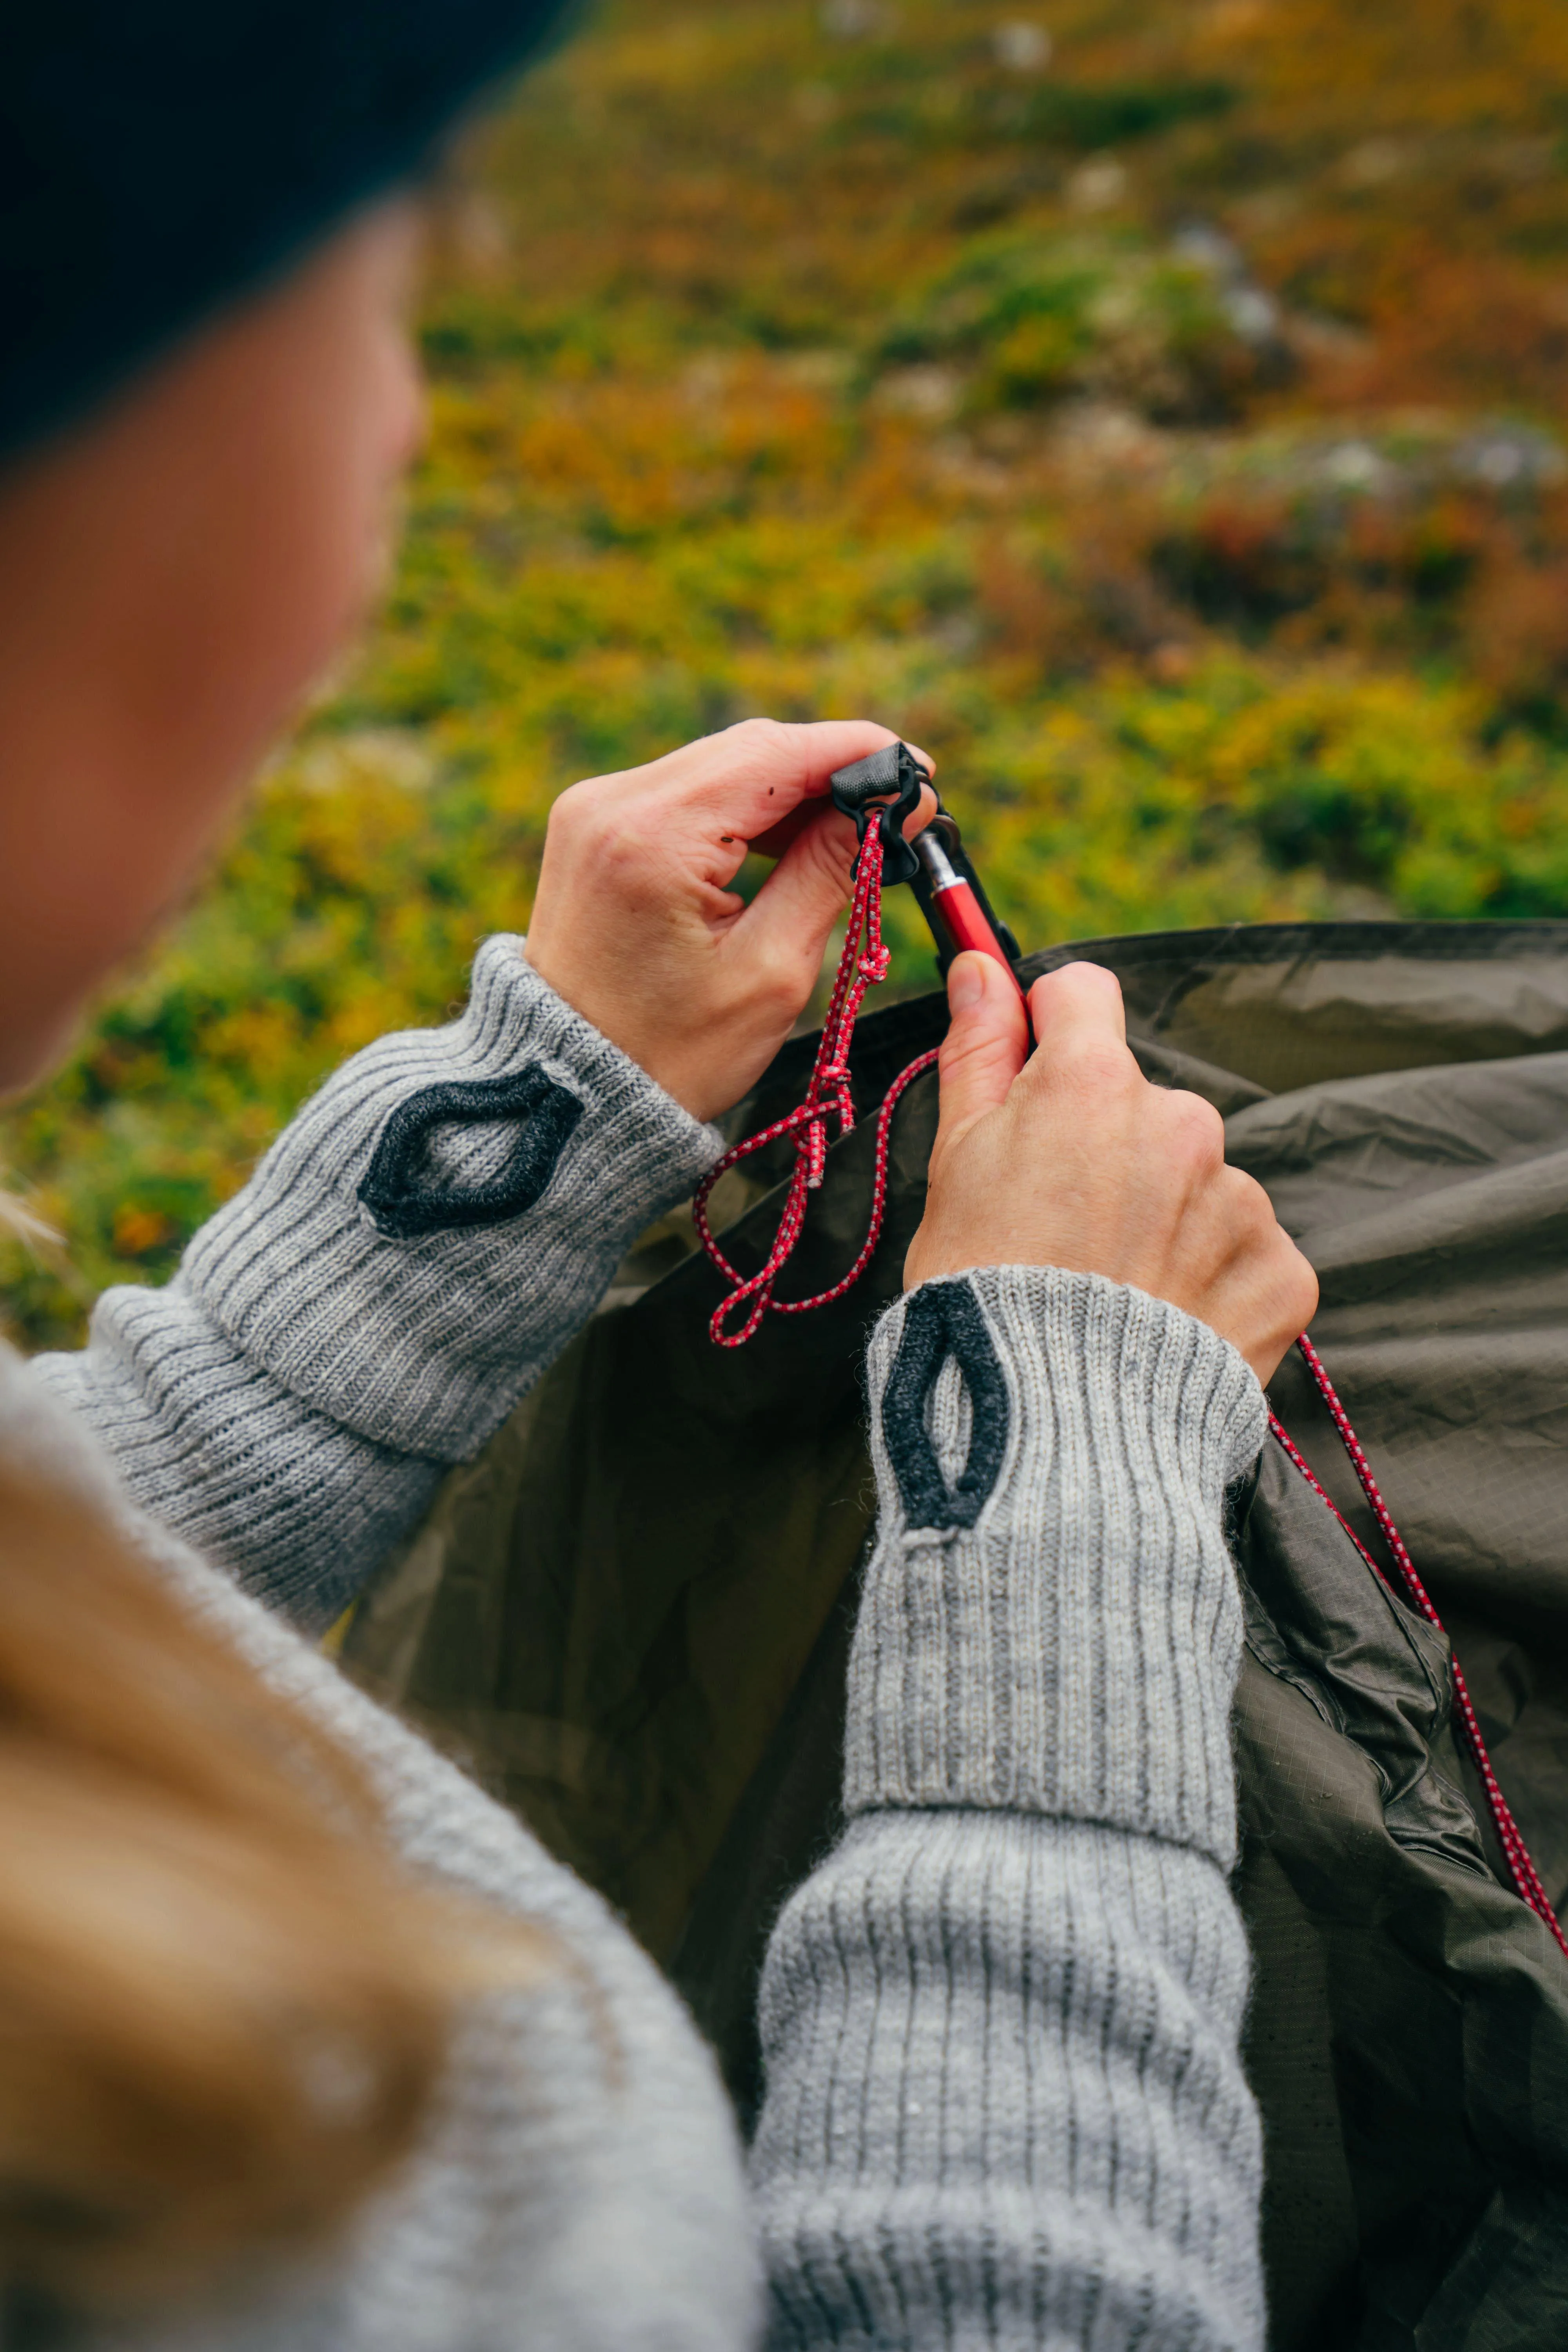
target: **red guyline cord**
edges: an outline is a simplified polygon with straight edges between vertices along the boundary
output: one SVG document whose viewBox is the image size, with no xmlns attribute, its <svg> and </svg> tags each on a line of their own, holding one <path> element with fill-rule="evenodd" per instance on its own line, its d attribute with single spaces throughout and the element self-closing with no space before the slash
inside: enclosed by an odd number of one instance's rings
<svg viewBox="0 0 1568 2352">
<path fill-rule="evenodd" d="M 938 1062 L 935 1049 L 919 1057 L 896 1076 L 878 1116 L 871 1215 L 865 1244 L 847 1273 L 828 1289 L 810 1298 L 788 1302 L 773 1297 L 774 1283 L 801 1237 L 809 1193 L 822 1186 L 832 1118 L 841 1138 L 856 1123 L 847 1063 L 854 1029 L 866 990 L 885 979 L 890 956 L 880 937 L 882 850 L 879 825 L 869 825 L 858 858 L 847 931 L 805 1097 L 796 1108 L 728 1150 L 698 1188 L 693 1215 L 703 1250 L 733 1287 L 710 1320 L 710 1336 L 717 1345 L 737 1348 L 753 1337 L 768 1312 L 798 1314 L 815 1310 L 843 1297 L 860 1277 L 879 1240 L 885 1213 L 889 1129 L 892 1115 L 907 1086 Z M 765 1146 L 790 1133 L 795 1136 L 796 1158 L 780 1224 L 767 1261 L 757 1274 L 747 1279 L 725 1257 L 712 1234 L 706 1207 L 714 1186 L 725 1172 Z M 734 1310 L 749 1301 L 746 1319 L 737 1330 L 725 1328 Z"/>
<path fill-rule="evenodd" d="M 806 1093 L 796 1108 L 730 1149 L 703 1181 L 694 1201 L 694 1219 L 703 1250 L 732 1286 L 710 1320 L 710 1338 L 721 1347 L 739 1348 L 753 1337 L 769 1313 L 805 1314 L 837 1300 L 858 1282 L 877 1247 L 885 1216 L 890 1121 L 906 1087 L 939 1061 L 934 1049 L 914 1059 L 893 1081 L 878 1114 L 870 1220 L 865 1243 L 848 1271 L 833 1286 L 806 1300 L 779 1300 L 773 1287 L 803 1232 L 809 1194 L 823 1183 L 832 1118 L 839 1139 L 855 1124 L 847 1057 L 865 991 L 884 981 L 890 959 L 879 930 L 883 851 L 879 825 L 868 828 L 857 862 L 847 931 Z M 796 1158 L 783 1213 L 768 1259 L 757 1274 L 745 1278 L 721 1252 L 711 1231 L 706 1204 L 724 1172 L 785 1135 L 795 1135 Z M 1459 1661 L 1449 1650 L 1454 1702 L 1461 1737 L 1478 1772 L 1514 1887 L 1568 1957 L 1568 1940 L 1542 1885 L 1495 1774 Z M 1446 1632 L 1373 1477 L 1362 1446 L 1312 1342 L 1304 1332 L 1295 1342 L 1333 1422 L 1414 1608 L 1439 1633 Z M 1272 1411 L 1268 1429 L 1300 1474 L 1335 1517 L 1372 1572 L 1384 1581 L 1381 1570 Z M 747 1317 L 738 1329 L 726 1328 L 732 1313 L 744 1303 Z"/>
<path fill-rule="evenodd" d="M 1482 1783 L 1488 1808 L 1515 1887 L 1521 1899 L 1545 1924 L 1566 1956 L 1568 1940 L 1542 1885 L 1495 1774 L 1459 1659 L 1449 1650 L 1454 1701 L 1461 1737 Z M 1363 1448 L 1313 1344 L 1304 1332 L 1295 1341 L 1344 1446 L 1413 1606 L 1436 1632 L 1445 1633 L 1442 1621 L 1415 1569 L 1402 1537 L 1384 1500 Z M 1303 1477 L 1333 1515 L 1370 1569 L 1384 1580 L 1378 1565 L 1333 1502 L 1275 1414 L 1269 1413 L 1269 1431 Z"/>
</svg>

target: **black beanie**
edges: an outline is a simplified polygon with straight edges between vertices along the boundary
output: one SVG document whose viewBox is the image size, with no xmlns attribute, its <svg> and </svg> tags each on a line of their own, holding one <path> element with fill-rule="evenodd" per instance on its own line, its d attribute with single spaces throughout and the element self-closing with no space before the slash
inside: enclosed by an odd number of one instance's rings
<svg viewBox="0 0 1568 2352">
<path fill-rule="evenodd" d="M 0 0 L 0 460 L 70 421 L 225 300 L 281 268 L 356 205 L 423 171 L 450 121 L 480 88 L 542 46 L 563 13 L 557 0 Z"/>
</svg>

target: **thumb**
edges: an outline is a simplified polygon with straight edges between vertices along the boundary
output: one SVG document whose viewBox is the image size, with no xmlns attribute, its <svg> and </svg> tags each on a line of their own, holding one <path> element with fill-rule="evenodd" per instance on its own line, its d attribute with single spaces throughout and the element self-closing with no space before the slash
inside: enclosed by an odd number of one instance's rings
<svg viewBox="0 0 1568 2352">
<path fill-rule="evenodd" d="M 764 962 L 797 962 L 815 981 L 829 933 L 849 901 L 857 847 L 854 821 L 837 812 L 819 807 L 785 849 L 735 929 L 746 935 L 748 950 Z"/>
<path fill-rule="evenodd" d="M 808 974 L 807 990 L 816 980 L 828 936 L 851 898 L 858 838 L 853 820 L 836 810 L 818 806 L 781 854 L 776 866 L 736 928 L 747 935 L 748 950 L 764 961 L 794 961 Z M 930 823 L 936 811 L 935 793 L 927 786 L 903 830 L 910 838 Z"/>
<path fill-rule="evenodd" d="M 951 1144 L 981 1117 L 1004 1102 L 1026 1059 L 1029 1030 L 1025 1007 L 1008 973 L 992 957 L 971 950 L 955 958 L 947 980 L 952 1023 L 940 1054 L 941 1097 L 938 1147 Z"/>
</svg>

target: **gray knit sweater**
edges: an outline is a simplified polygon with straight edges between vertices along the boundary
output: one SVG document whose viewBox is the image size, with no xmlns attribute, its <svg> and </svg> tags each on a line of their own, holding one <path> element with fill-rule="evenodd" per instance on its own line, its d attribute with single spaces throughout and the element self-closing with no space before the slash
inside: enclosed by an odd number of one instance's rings
<svg viewBox="0 0 1568 2352">
<path fill-rule="evenodd" d="M 139 2331 L 124 2342 L 188 2352 L 739 2352 L 763 2332 L 778 2347 L 1260 2347 L 1258 2121 L 1237 2061 L 1248 1964 L 1226 1881 L 1236 1838 L 1227 1714 L 1240 1633 L 1221 1498 L 1262 1443 L 1262 1396 L 1243 1361 L 1203 1326 L 1136 1291 L 1045 1269 L 1001 1268 L 921 1287 L 881 1318 L 868 1378 L 880 1513 L 849 1675 L 846 1835 L 784 1908 L 767 1956 L 762 2020 L 769 2088 L 747 2173 L 710 2059 L 669 1990 L 603 1905 L 453 1768 L 346 1684 L 310 1642 L 424 1507 L 447 1465 L 472 1455 L 596 1302 L 626 1243 L 706 1168 L 718 1142 L 552 993 L 503 938 L 481 951 L 468 1012 L 448 1029 L 384 1039 L 332 1078 L 193 1245 L 167 1290 L 109 1293 L 83 1354 L 24 1363 L 0 1349 L 0 1446 L 38 1474 L 102 1496 L 162 1575 L 366 1762 L 409 1865 L 548 1924 L 574 1960 L 531 1990 L 474 2003 L 421 2154 L 332 2257 L 245 2302 Z"/>
</svg>

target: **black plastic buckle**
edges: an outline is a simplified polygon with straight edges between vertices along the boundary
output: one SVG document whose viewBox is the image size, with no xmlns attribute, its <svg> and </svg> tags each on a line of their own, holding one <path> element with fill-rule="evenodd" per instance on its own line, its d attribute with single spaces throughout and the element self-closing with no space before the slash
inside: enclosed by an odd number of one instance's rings
<svg viewBox="0 0 1568 2352">
<path fill-rule="evenodd" d="M 829 779 L 833 805 L 855 821 L 859 841 L 863 845 L 873 814 L 877 816 L 883 851 L 882 880 L 886 887 L 911 881 L 920 870 L 919 860 L 902 833 L 903 824 L 918 806 L 922 788 L 930 782 L 929 772 L 900 740 L 834 772 Z"/>
</svg>

